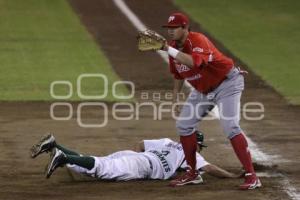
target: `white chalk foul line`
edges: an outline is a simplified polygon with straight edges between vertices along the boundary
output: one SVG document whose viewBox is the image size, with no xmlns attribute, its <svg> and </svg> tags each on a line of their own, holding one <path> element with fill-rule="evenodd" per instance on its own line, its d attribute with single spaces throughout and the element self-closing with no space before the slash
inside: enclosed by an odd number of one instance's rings
<svg viewBox="0 0 300 200">
<path fill-rule="evenodd" d="M 147 29 L 147 26 L 136 16 L 126 4 L 123 0 L 114 0 L 115 5 L 119 8 L 121 12 L 125 15 L 135 28 L 139 31 L 143 31 Z M 156 51 L 163 60 L 167 63 L 169 63 L 169 61 L 168 54 L 164 51 L 159 51 L 161 50 L 157 51 Z M 190 89 L 192 89 L 192 87 L 189 83 L 185 81 L 184 85 Z"/>
<path fill-rule="evenodd" d="M 146 30 L 147 28 L 143 22 L 136 16 L 126 4 L 123 0 L 113 0 L 114 3 L 120 10 L 128 19 L 137 30 L 140 31 Z M 248 137 L 246 136 L 247 139 L 249 144 L 249 148 L 253 156 L 254 160 L 262 164 L 262 165 L 266 165 L 269 166 L 269 165 L 274 163 L 273 161 L 274 157 L 273 155 L 269 155 L 260 150 L 256 144 Z M 284 179 L 283 187 L 285 191 L 289 196 L 292 200 L 300 200 L 300 195 L 297 191 L 290 183 L 287 177 L 283 177 Z M 168 63 L 168 56 L 166 52 L 162 51 L 157 51 L 157 52 L 161 57 L 164 61 Z M 217 107 L 215 107 L 213 111 L 214 115 L 217 117 L 220 117 Z M 186 82 L 185 83 L 191 90 L 191 86 Z M 276 155 L 275 157 L 280 157 Z"/>
<path fill-rule="evenodd" d="M 294 186 L 293 187 L 287 177 L 284 177 L 283 184 L 282 182 L 283 188 L 290 197 L 293 200 L 299 200 L 300 198 L 300 194 Z"/>
<path fill-rule="evenodd" d="M 146 25 L 142 22 L 141 21 L 131 10 L 125 3 L 123 0 L 114 0 L 115 5 L 119 8 L 122 13 L 126 16 L 135 28 L 139 31 L 143 31 L 147 29 Z M 164 51 L 157 51 L 157 52 L 161 57 L 164 61 L 168 63 L 168 56 L 166 52 Z"/>
</svg>

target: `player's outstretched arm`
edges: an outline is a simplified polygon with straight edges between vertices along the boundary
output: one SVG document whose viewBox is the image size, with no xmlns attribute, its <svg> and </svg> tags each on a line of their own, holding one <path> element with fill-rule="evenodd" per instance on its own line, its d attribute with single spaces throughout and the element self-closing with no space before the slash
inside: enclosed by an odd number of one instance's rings
<svg viewBox="0 0 300 200">
<path fill-rule="evenodd" d="M 238 178 L 241 176 L 227 171 L 217 166 L 212 164 L 209 164 L 207 165 L 202 168 L 201 169 L 210 175 L 220 178 Z"/>
</svg>

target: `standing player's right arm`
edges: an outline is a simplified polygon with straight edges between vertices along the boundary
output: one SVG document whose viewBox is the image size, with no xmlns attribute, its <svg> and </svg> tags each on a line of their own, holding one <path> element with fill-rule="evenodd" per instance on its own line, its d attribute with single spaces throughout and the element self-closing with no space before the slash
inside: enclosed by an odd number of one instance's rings
<svg viewBox="0 0 300 200">
<path fill-rule="evenodd" d="M 179 93 L 180 93 L 184 83 L 184 80 L 176 79 L 174 79 L 173 97 L 173 104 L 178 102 L 179 100 Z M 179 105 L 176 105 L 175 108 L 174 113 L 175 111 L 176 116 L 178 116 L 180 112 L 180 108 Z"/>
<path fill-rule="evenodd" d="M 174 79 L 174 83 L 173 94 L 173 98 L 174 96 L 173 101 L 174 103 L 178 101 L 179 100 L 178 98 L 178 94 L 180 93 L 183 86 L 184 80 L 178 79 Z"/>
<path fill-rule="evenodd" d="M 184 80 L 177 71 L 175 66 L 174 59 L 170 57 L 169 58 L 169 65 L 170 71 L 173 75 L 174 79 L 173 96 L 173 104 L 178 102 L 179 98 L 178 94 L 180 93 L 183 86 Z M 179 113 L 179 106 L 176 106 L 174 111 L 177 116 Z"/>
</svg>

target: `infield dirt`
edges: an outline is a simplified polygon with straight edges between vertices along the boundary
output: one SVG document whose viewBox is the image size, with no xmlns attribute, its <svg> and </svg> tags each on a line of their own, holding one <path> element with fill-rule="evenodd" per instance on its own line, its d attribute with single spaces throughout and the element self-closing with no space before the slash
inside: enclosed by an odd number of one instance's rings
<svg viewBox="0 0 300 200">
<path fill-rule="evenodd" d="M 85 154 L 99 155 L 105 155 L 119 150 L 132 149 L 136 142 L 145 139 L 168 137 L 177 140 L 174 120 L 168 115 L 164 116 L 163 120 L 153 120 L 150 109 L 146 108 L 141 111 L 140 120 L 122 121 L 114 120 L 111 115 L 107 126 L 103 128 L 80 128 L 77 123 L 75 114 L 69 121 L 57 121 L 51 119 L 49 113 L 51 102 L 1 102 L 0 121 L 0 151 L 1 172 L 0 177 L 0 199 L 111 199 L 213 199 L 221 198 L 225 200 L 240 199 L 289 199 L 284 189 L 284 177 L 261 177 L 263 188 L 253 191 L 238 191 L 237 187 L 243 179 L 218 179 L 204 174 L 204 185 L 173 188 L 168 187 L 168 181 L 145 181 L 113 182 L 75 179 L 65 168 L 57 170 L 49 180 L 44 179 L 44 167 L 48 160 L 48 155 L 43 155 L 34 160 L 30 159 L 28 150 L 41 136 L 48 132 L 53 132 L 59 143 Z M 172 90 L 172 78 L 168 71 L 167 65 L 156 53 L 139 53 L 136 47 L 136 30 L 126 18 L 115 6 L 111 0 L 96 1 L 69 0 L 71 5 L 87 29 L 104 51 L 118 75 L 124 80 L 135 82 L 137 102 L 141 102 L 141 92 L 148 92 L 152 94 L 158 92 L 162 94 Z M 263 120 L 257 121 L 248 121 L 242 118 L 241 125 L 251 139 L 256 142 L 262 151 L 270 155 L 277 155 L 273 160 L 273 167 L 261 167 L 257 164 L 257 169 L 260 174 L 265 173 L 282 174 L 289 179 L 291 184 L 296 188 L 300 187 L 299 163 L 300 149 L 299 145 L 300 140 L 298 123 L 300 118 L 300 107 L 288 105 L 282 97 L 250 71 L 246 78 L 246 87 L 242 100 L 242 104 L 253 101 L 262 102 L 265 107 L 265 116 Z M 201 129 L 205 134 L 208 147 L 202 154 L 210 162 L 234 172 L 239 171 L 241 167 L 233 152 L 229 142 L 222 133 L 218 120 L 201 122 Z M 141 0 L 143 1 L 127 0 L 127 4 L 148 27 L 165 34 L 160 26 L 170 14 L 178 9 L 169 0 L 153 1 Z M 84 114 L 85 120 L 93 122 L 104 114 L 94 109 L 86 109 Z M 214 40 L 229 56 L 233 57 L 242 68 L 249 70 L 246 66 L 222 46 L 219 42 Z M 193 30 L 202 31 L 201 26 L 192 23 Z M 66 110 L 62 109 L 55 114 L 61 116 L 67 115 Z M 72 103 L 74 111 L 80 102 Z"/>
</svg>

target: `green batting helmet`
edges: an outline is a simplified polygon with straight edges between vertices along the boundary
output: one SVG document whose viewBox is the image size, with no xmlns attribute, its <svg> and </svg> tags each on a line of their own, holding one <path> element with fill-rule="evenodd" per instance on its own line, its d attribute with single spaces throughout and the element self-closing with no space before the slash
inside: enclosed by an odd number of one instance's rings
<svg viewBox="0 0 300 200">
<path fill-rule="evenodd" d="M 198 131 L 197 131 L 196 135 L 197 139 L 197 144 L 202 147 L 206 147 L 208 146 L 204 144 L 204 134 L 202 132 Z"/>
</svg>

